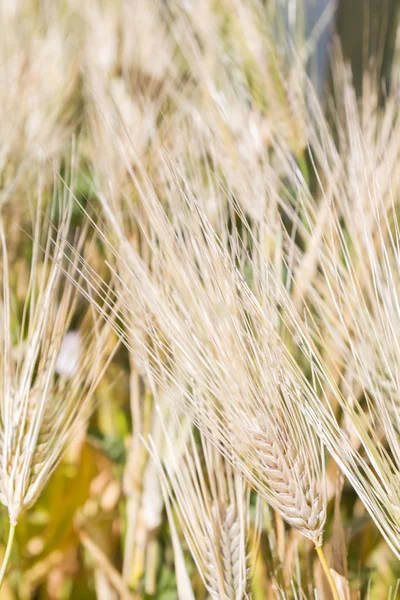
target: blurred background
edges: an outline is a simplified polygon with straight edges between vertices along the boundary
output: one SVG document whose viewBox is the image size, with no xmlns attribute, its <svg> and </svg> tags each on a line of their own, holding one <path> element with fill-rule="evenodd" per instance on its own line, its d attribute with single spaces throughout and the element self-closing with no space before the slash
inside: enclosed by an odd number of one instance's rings
<svg viewBox="0 0 400 600">
<path fill-rule="evenodd" d="M 309 74 L 320 90 L 329 73 L 329 54 L 333 36 L 337 34 L 340 40 L 344 57 L 351 62 L 355 86 L 358 92 L 361 92 L 363 70 L 376 68 L 376 77 L 388 76 L 393 55 L 398 21 L 399 2 L 395 0 L 307 0 L 303 2 L 295 0 L 280 0 L 291 37 L 296 39 L 296 28 L 304 17 L 305 38 L 315 42 L 309 64 Z"/>
</svg>

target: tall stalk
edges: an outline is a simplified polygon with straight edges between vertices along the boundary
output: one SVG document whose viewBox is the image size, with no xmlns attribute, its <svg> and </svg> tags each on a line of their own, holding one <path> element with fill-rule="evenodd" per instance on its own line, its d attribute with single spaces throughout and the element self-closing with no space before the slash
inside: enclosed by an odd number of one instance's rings
<svg viewBox="0 0 400 600">
<path fill-rule="evenodd" d="M 5 553 L 3 561 L 0 572 L 0 591 L 2 586 L 5 575 L 9 561 L 12 549 L 15 534 L 16 524 L 10 524 L 9 534 Z"/>
<path fill-rule="evenodd" d="M 334 600 L 340 600 L 340 599 L 336 584 L 332 575 L 324 553 L 322 546 L 316 546 L 316 550 L 323 569 L 329 584 Z"/>
</svg>

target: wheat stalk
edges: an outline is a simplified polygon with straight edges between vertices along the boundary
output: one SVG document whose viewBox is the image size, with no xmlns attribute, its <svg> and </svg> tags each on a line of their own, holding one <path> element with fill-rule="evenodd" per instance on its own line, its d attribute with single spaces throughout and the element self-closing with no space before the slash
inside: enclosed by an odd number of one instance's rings
<svg viewBox="0 0 400 600">
<path fill-rule="evenodd" d="M 399 426 L 398 415 L 399 377 L 398 368 L 399 350 L 397 327 L 399 321 L 398 298 L 399 276 L 399 227 L 397 209 L 399 182 L 395 166 L 400 152 L 396 103 L 397 83 L 388 99 L 387 109 L 383 114 L 377 109 L 378 93 L 372 88 L 358 104 L 346 69 L 336 62 L 336 77 L 342 79 L 343 97 L 342 111 L 335 114 L 339 138 L 333 137 L 312 90 L 309 95 L 313 113 L 307 120 L 313 165 L 318 186 L 318 196 L 314 197 L 304 179 L 292 172 L 291 181 L 297 188 L 300 202 L 296 213 L 287 203 L 285 207 L 304 243 L 305 251 L 301 253 L 286 236 L 284 244 L 291 256 L 294 284 L 294 303 L 285 290 L 279 292 L 281 315 L 291 332 L 293 340 L 299 340 L 320 387 L 324 402 L 309 390 L 305 392 L 304 413 L 345 473 L 393 551 L 399 556 Z M 292 166 L 288 156 L 281 152 L 283 167 L 289 176 Z M 306 307 L 307 323 L 298 312 L 300 306 Z M 331 404 L 340 408 L 337 418 L 332 413 Z"/>
<path fill-rule="evenodd" d="M 263 306 L 247 285 L 236 268 L 231 256 L 246 259 L 238 239 L 229 240 L 234 244 L 231 251 L 220 244 L 215 232 L 188 190 L 179 187 L 179 172 L 171 171 L 171 192 L 165 213 L 148 181 L 144 180 L 143 215 L 138 220 L 144 234 L 149 226 L 156 243 L 151 242 L 153 269 L 151 273 L 124 237 L 113 212 L 111 221 L 120 236 L 120 250 L 113 249 L 121 268 L 116 276 L 120 286 L 119 294 L 130 338 L 136 340 L 139 355 L 150 377 L 162 385 L 178 384 L 186 403 L 190 406 L 197 424 L 221 450 L 235 457 L 234 463 L 257 490 L 286 520 L 319 545 L 326 516 L 321 449 L 314 433 L 294 401 L 294 396 L 303 394 L 301 383 L 290 377 L 293 369 L 282 348 L 271 320 L 276 310 L 265 293 Z M 144 336 L 129 328 L 137 309 L 148 316 L 142 324 Z M 290 463 L 285 454 L 289 439 L 293 445 L 292 457 L 297 452 L 298 460 Z M 175 214 L 179 221 L 180 235 L 176 235 Z M 110 207 L 105 206 L 107 214 L 111 215 Z"/>
<path fill-rule="evenodd" d="M 175 416 L 176 425 L 168 430 L 164 426 L 165 449 L 162 455 L 150 439 L 150 450 L 154 461 L 158 468 L 166 502 L 172 502 L 181 528 L 204 583 L 211 597 L 217 599 L 242 599 L 249 598 L 249 569 L 248 565 L 249 543 L 249 519 L 248 515 L 250 495 L 249 490 L 241 478 L 205 438 L 201 437 L 201 450 L 196 444 L 188 422 L 180 424 Z M 172 439 L 170 434 L 178 427 Z"/>
<path fill-rule="evenodd" d="M 20 514 L 35 502 L 58 463 L 66 446 L 73 436 L 85 423 L 93 407 L 93 394 L 112 355 L 112 343 L 109 337 L 111 328 L 97 317 L 97 313 L 89 306 L 75 335 L 75 342 L 68 347 L 68 331 L 79 301 L 79 294 L 73 282 L 79 281 L 77 263 L 66 255 L 73 199 L 66 190 L 59 197 L 60 214 L 56 233 L 50 222 L 54 209 L 50 204 L 50 213 L 42 215 L 43 206 L 38 202 L 32 242 L 32 258 L 22 315 L 18 317 L 14 311 L 13 285 L 8 263 L 6 231 L 3 219 L 0 214 L 0 223 L 3 321 L 0 336 L 2 349 L 0 371 L 0 380 L 2 392 L 0 407 L 1 432 L 0 439 L 0 461 L 2 466 L 0 481 L 0 500 L 7 507 L 11 526 L 10 543 Z M 76 238 L 74 245 L 80 251 L 84 239 L 83 235 Z M 4 577 L 8 554 L 1 570 Z M 13 332 L 18 318 L 17 340 Z"/>
</svg>

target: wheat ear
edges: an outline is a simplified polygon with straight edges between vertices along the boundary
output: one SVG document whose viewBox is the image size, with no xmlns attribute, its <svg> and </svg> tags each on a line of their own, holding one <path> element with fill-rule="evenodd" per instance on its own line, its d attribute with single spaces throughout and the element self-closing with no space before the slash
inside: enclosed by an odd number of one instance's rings
<svg viewBox="0 0 400 600">
<path fill-rule="evenodd" d="M 7 242 L 3 220 L 0 214 L 0 227 L 2 283 L 2 303 L 4 315 L 0 336 L 2 351 L 0 366 L 0 382 L 2 389 L 0 408 L 0 462 L 1 466 L 0 501 L 7 506 L 11 527 L 3 571 L 4 575 L 14 532 L 20 513 L 34 503 L 59 462 L 63 452 L 74 433 L 84 426 L 92 411 L 95 389 L 113 353 L 115 345 L 110 338 L 110 326 L 101 320 L 90 304 L 81 319 L 78 331 L 74 333 L 75 343 L 70 346 L 71 336 L 68 332 L 80 296 L 76 285 L 79 280 L 76 260 L 67 255 L 67 237 L 69 233 L 73 199 L 65 187 L 63 195 L 58 196 L 60 216 L 55 228 L 51 224 L 55 205 L 50 204 L 47 214 L 39 201 L 33 227 L 32 258 L 21 319 L 17 327 L 17 344 L 13 338 L 13 325 L 18 318 L 12 311 L 13 286 L 8 267 Z M 75 247 L 82 250 L 83 234 L 75 237 Z"/>
<path fill-rule="evenodd" d="M 165 446 L 162 459 L 153 441 L 150 441 L 150 450 L 159 471 L 161 484 L 167 502 L 171 502 L 176 512 L 180 526 L 206 588 L 213 599 L 242 600 L 249 597 L 249 569 L 248 564 L 249 542 L 248 520 L 249 490 L 241 478 L 205 438 L 201 437 L 201 449 L 196 443 L 188 420 L 179 421 L 175 416 L 175 427 L 164 428 Z"/>
</svg>

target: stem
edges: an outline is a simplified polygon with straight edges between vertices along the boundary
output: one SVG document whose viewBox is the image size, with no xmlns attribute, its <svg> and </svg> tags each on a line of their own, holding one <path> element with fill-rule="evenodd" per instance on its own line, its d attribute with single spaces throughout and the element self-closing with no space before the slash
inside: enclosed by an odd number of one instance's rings
<svg viewBox="0 0 400 600">
<path fill-rule="evenodd" d="M 322 546 L 316 546 L 316 550 L 323 569 L 328 580 L 329 584 L 334 600 L 340 600 L 339 594 L 337 588 L 335 581 L 332 575 L 322 548 Z"/>
<path fill-rule="evenodd" d="M 15 533 L 16 524 L 10 524 L 9 534 L 5 553 L 2 566 L 0 572 L 0 589 L 1 589 L 10 557 Z"/>
<path fill-rule="evenodd" d="M 133 559 L 135 553 L 136 535 L 141 497 L 140 483 L 141 481 L 141 467 L 137 468 L 138 462 L 141 464 L 142 450 L 141 440 L 142 428 L 142 416 L 140 392 L 140 384 L 139 375 L 134 362 L 132 355 L 130 355 L 130 406 L 132 422 L 132 439 L 128 459 L 126 462 L 124 473 L 124 491 L 127 497 L 127 509 L 126 518 L 127 520 L 122 572 L 123 580 L 129 585 L 131 584 Z M 134 475 L 133 464 L 139 473 L 139 481 Z M 129 486 L 126 485 L 126 480 L 130 482 Z"/>
</svg>

